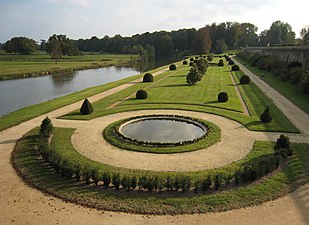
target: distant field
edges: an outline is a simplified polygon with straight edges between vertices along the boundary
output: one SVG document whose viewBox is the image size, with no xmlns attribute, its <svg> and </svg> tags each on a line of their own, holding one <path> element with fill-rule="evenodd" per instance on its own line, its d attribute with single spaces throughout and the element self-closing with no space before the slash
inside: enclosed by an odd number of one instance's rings
<svg viewBox="0 0 309 225">
<path fill-rule="evenodd" d="M 21 74 L 28 74 L 45 73 L 43 72 L 54 73 L 61 72 L 62 70 L 75 69 L 82 69 L 94 67 L 101 67 L 113 65 L 117 65 L 126 64 L 133 60 L 139 57 L 135 55 L 123 54 L 90 54 L 88 53 L 82 56 L 67 56 L 62 58 L 56 65 L 49 55 L 44 54 L 22 55 L 0 54 L 0 78 L 5 79 L 10 79 L 20 77 Z"/>
</svg>

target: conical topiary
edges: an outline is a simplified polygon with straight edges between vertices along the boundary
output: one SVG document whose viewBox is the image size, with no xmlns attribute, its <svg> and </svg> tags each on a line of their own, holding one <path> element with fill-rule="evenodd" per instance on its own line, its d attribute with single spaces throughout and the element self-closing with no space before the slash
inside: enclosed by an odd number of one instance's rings
<svg viewBox="0 0 309 225">
<path fill-rule="evenodd" d="M 272 117 L 270 115 L 270 109 L 268 105 L 262 114 L 261 113 L 260 120 L 264 123 L 268 123 L 272 121 Z"/>
<path fill-rule="evenodd" d="M 91 104 L 88 100 L 87 98 L 86 98 L 83 103 L 80 109 L 80 113 L 83 115 L 87 115 L 92 113 L 93 112 L 93 108 Z"/>
<path fill-rule="evenodd" d="M 40 127 L 40 131 L 39 132 L 41 137 L 44 138 L 49 138 L 49 137 L 51 134 L 53 130 L 53 125 L 51 121 L 47 116 L 42 122 Z"/>
</svg>

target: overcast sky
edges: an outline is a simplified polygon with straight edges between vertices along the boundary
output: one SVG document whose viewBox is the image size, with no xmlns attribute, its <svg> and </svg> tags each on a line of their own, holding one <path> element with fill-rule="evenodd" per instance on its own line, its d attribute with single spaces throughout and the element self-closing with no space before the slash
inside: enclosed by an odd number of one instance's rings
<svg viewBox="0 0 309 225">
<path fill-rule="evenodd" d="M 72 39 L 97 37 L 100 38 L 106 35 L 113 36 L 117 34 L 124 36 L 130 36 L 139 33 L 150 32 L 162 30 L 170 31 L 185 28 L 201 28 L 207 24 L 224 22 L 228 21 L 241 23 L 246 22 L 252 23 L 258 27 L 260 32 L 265 29 L 269 29 L 273 21 L 280 20 L 290 24 L 297 37 L 302 27 L 309 24 L 309 0 L 0 0 L 0 42 L 4 42 L 13 37 L 19 36 L 23 36 L 31 38 L 37 41 L 41 39 L 46 39 L 53 34 L 65 34 Z"/>
</svg>

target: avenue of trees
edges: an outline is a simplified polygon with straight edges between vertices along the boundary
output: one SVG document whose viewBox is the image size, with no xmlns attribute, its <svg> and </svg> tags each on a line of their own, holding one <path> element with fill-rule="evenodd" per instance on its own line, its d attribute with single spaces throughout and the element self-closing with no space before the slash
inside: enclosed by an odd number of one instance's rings
<svg viewBox="0 0 309 225">
<path fill-rule="evenodd" d="M 112 53 L 139 54 L 142 61 L 147 61 L 155 58 L 179 58 L 185 55 L 196 54 L 203 54 L 208 52 L 219 53 L 223 53 L 230 49 L 235 49 L 248 46 L 265 46 L 288 45 L 309 45 L 309 26 L 305 26 L 300 33 L 300 39 L 295 39 L 295 34 L 290 24 L 280 21 L 276 21 L 271 24 L 269 29 L 263 31 L 259 34 L 257 33 L 258 29 L 255 25 L 250 23 L 224 22 L 219 24 L 213 23 L 197 30 L 195 28 L 178 30 L 169 32 L 165 31 L 158 31 L 151 33 L 147 32 L 142 34 L 137 34 L 130 37 L 123 37 L 118 34 L 113 37 L 106 36 L 99 38 L 95 36 L 89 39 L 70 40 L 64 35 L 54 35 L 50 37 L 48 41 L 42 40 L 39 46 L 33 40 L 23 37 L 15 37 L 0 46 L 2 48 L 9 53 L 30 54 L 36 51 L 36 49 L 45 50 L 57 61 L 63 55 L 75 55 L 80 53 L 78 51 L 104 53 Z"/>
</svg>

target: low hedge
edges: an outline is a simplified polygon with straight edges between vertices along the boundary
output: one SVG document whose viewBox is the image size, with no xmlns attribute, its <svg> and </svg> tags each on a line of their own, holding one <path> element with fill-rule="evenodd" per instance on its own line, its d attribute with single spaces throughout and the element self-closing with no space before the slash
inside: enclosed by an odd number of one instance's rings
<svg viewBox="0 0 309 225">
<path fill-rule="evenodd" d="M 244 159 L 218 169 L 189 172 L 164 172 L 135 170 L 115 167 L 94 161 L 87 158 L 75 150 L 71 143 L 71 139 L 74 129 L 62 128 L 55 128 L 51 145 L 49 147 L 47 139 L 44 145 L 38 139 L 37 144 L 39 150 L 42 154 L 44 159 L 51 164 L 57 172 L 70 179 L 76 179 L 76 181 L 90 183 L 107 188 L 133 190 L 137 188 L 141 191 L 156 192 L 169 191 L 196 192 L 220 189 L 224 187 L 237 186 L 241 184 L 251 182 L 267 174 L 277 168 L 280 162 L 285 162 L 277 157 L 273 151 L 274 143 L 269 144 L 270 149 L 260 149 L 255 147 Z"/>
</svg>

